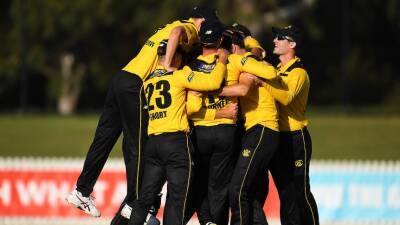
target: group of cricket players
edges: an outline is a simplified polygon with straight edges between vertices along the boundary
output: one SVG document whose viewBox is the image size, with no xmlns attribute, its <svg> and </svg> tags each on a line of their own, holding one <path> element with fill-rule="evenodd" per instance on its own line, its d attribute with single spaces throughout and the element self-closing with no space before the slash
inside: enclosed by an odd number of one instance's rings
<svg viewBox="0 0 400 225">
<path fill-rule="evenodd" d="M 159 225 L 160 221 L 156 217 L 160 204 L 162 186 L 167 182 L 167 191 L 162 220 L 163 225 L 185 225 L 195 212 L 201 225 L 233 225 L 268 224 L 263 208 L 268 192 L 270 172 L 279 194 L 281 224 L 319 225 L 317 204 L 310 190 L 309 171 L 312 150 L 311 138 L 307 130 L 308 121 L 305 114 L 310 84 L 309 77 L 296 53 L 302 44 L 302 35 L 297 27 L 272 28 L 274 48 L 272 53 L 279 58 L 280 63 L 275 66 L 265 61 L 266 52 L 246 26 L 236 23 L 229 25 L 222 23 L 214 10 L 206 7 L 194 7 L 188 19 L 175 21 L 160 28 L 147 40 L 138 54 L 114 78 L 109 89 L 93 142 L 89 150 L 75 189 L 66 198 L 67 202 L 93 216 L 98 217 L 100 213 L 90 195 L 101 171 L 116 140 L 123 132 L 123 148 L 127 179 L 127 195 L 110 224 Z"/>
</svg>

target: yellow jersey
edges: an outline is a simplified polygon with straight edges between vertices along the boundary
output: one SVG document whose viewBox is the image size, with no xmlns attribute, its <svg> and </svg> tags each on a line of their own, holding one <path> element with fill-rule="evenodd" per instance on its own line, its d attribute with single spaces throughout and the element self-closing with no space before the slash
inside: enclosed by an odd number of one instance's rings
<svg viewBox="0 0 400 225">
<path fill-rule="evenodd" d="M 297 57 L 291 60 L 284 66 L 278 65 L 278 77 L 276 80 L 267 82 L 266 87 L 269 93 L 271 93 L 278 102 L 280 131 L 294 131 L 299 130 L 308 125 L 308 120 L 305 114 L 309 91 L 310 86 L 310 82 L 308 74 L 302 65 L 299 58 Z"/>
<path fill-rule="evenodd" d="M 138 75 L 142 80 L 145 80 L 149 73 L 154 70 L 157 64 L 158 59 L 157 50 L 160 42 L 164 40 L 168 40 L 172 29 L 180 26 L 184 28 L 187 38 L 186 40 L 180 40 L 180 45 L 184 48 L 182 49 L 188 50 L 192 45 L 198 41 L 198 32 L 195 26 L 193 19 L 190 18 L 189 20 L 178 20 L 164 26 L 160 28 L 147 40 L 137 56 L 132 59 L 122 70 Z"/>
<path fill-rule="evenodd" d="M 188 112 L 190 114 L 189 119 L 193 122 L 194 126 L 213 126 L 221 124 L 235 124 L 237 120 L 229 119 L 225 118 L 215 119 L 215 114 L 216 110 L 223 108 L 230 103 L 237 102 L 237 98 L 220 96 L 217 94 L 208 93 L 210 94 L 205 94 L 201 97 L 195 96 L 188 92 L 188 100 L 187 105 L 188 111 L 194 111 L 194 113 Z M 201 55 L 197 57 L 197 59 L 190 63 L 189 66 L 194 72 L 200 76 L 210 76 L 212 71 L 216 65 L 217 55 L 215 54 L 210 54 L 206 56 Z M 229 63 L 227 66 L 228 72 L 227 76 L 225 80 L 224 85 L 231 85 L 237 83 L 237 78 L 231 77 L 229 71 Z"/>
<path fill-rule="evenodd" d="M 277 106 L 273 97 L 264 86 L 258 87 L 258 86 L 250 89 L 248 94 L 244 97 L 240 97 L 240 106 L 245 122 L 245 129 L 247 130 L 255 125 L 259 124 L 276 131 L 279 131 Z M 230 68 L 230 73 L 237 74 L 235 76 L 239 77 L 241 72 L 246 72 L 267 80 L 272 80 L 276 78 L 276 71 L 274 67 L 266 64 L 262 61 L 258 61 L 249 53 L 243 54 L 245 55 L 232 54 L 228 57 Z"/>
<path fill-rule="evenodd" d="M 144 82 L 144 87 L 149 115 L 148 134 L 152 134 L 156 135 L 161 133 L 182 131 L 187 132 L 189 129 L 189 125 L 186 110 L 186 89 L 190 89 L 198 91 L 210 91 L 218 89 L 222 82 L 226 72 L 226 66 L 221 63 L 216 63 L 216 66 L 210 76 L 201 76 L 193 72 L 187 65 L 183 69 L 172 72 L 168 72 L 159 64 Z"/>
</svg>

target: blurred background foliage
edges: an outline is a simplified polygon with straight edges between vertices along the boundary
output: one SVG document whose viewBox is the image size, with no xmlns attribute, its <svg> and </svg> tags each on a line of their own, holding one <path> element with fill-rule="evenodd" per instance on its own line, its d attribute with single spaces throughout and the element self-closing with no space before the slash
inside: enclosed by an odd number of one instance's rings
<svg viewBox="0 0 400 225">
<path fill-rule="evenodd" d="M 20 111 L 59 112 L 65 114 L 97 110 L 101 109 L 110 78 L 135 56 L 147 38 L 159 27 L 174 20 L 188 17 L 192 7 L 196 5 L 206 5 L 216 8 L 222 21 L 229 25 L 236 21 L 249 26 L 254 36 L 260 41 L 267 51 L 267 60 L 276 64 L 278 59 L 272 55 L 272 40 L 271 27 L 295 24 L 304 30 L 304 43 L 299 53 L 310 75 L 312 83 L 309 104 L 315 107 L 335 107 L 347 112 L 357 108 L 375 106 L 376 111 L 400 112 L 400 80 L 397 68 L 397 52 L 400 48 L 400 2 L 396 0 L 341 0 L 337 1 L 305 0 L 292 1 L 286 0 L 220 0 L 216 1 L 170 0 L 163 1 L 149 0 L 127 1 L 93 0 L 56 1 L 52 0 L 2 0 L 0 4 L 0 111 L 7 112 Z"/>
</svg>

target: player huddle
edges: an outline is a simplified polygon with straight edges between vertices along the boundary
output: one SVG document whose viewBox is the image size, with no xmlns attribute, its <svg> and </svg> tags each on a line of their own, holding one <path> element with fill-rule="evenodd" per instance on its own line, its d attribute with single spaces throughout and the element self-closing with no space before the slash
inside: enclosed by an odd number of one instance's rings
<svg viewBox="0 0 400 225">
<path fill-rule="evenodd" d="M 90 195 L 111 149 L 121 132 L 124 134 L 123 147 L 127 176 L 127 195 L 111 224 L 155 225 L 160 223 L 155 217 L 160 205 L 160 191 L 167 181 L 167 194 L 163 217 L 163 225 L 184 225 L 196 211 L 200 224 L 228 225 L 230 212 L 230 224 L 238 225 L 257 224 L 268 224 L 263 209 L 268 190 L 268 170 L 272 174 L 281 202 L 281 224 L 319 225 L 317 206 L 310 190 L 308 173 L 311 156 L 311 139 L 307 129 L 308 121 L 305 114 L 310 82 L 308 76 L 296 54 L 296 50 L 301 43 L 301 37 L 298 29 L 292 26 L 272 29 L 275 34 L 273 53 L 279 57 L 281 63 L 275 67 L 263 60 L 266 53 L 245 26 L 236 23 L 231 26 L 224 25 L 213 10 L 195 6 L 188 20 L 179 20 L 161 27 L 147 41 L 137 56 L 128 63 L 112 82 L 98 126 L 75 190 L 68 195 L 67 201 L 93 216 L 101 216 Z"/>
</svg>

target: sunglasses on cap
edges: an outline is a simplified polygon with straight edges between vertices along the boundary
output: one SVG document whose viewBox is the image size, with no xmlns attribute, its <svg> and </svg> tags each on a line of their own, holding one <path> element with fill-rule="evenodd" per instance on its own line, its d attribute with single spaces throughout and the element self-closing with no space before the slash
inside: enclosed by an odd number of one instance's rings
<svg viewBox="0 0 400 225">
<path fill-rule="evenodd" d="M 280 34 L 276 34 L 275 39 L 276 37 L 276 39 L 281 41 L 282 40 L 287 40 L 291 42 L 295 42 L 294 41 L 291 37 Z"/>
</svg>

